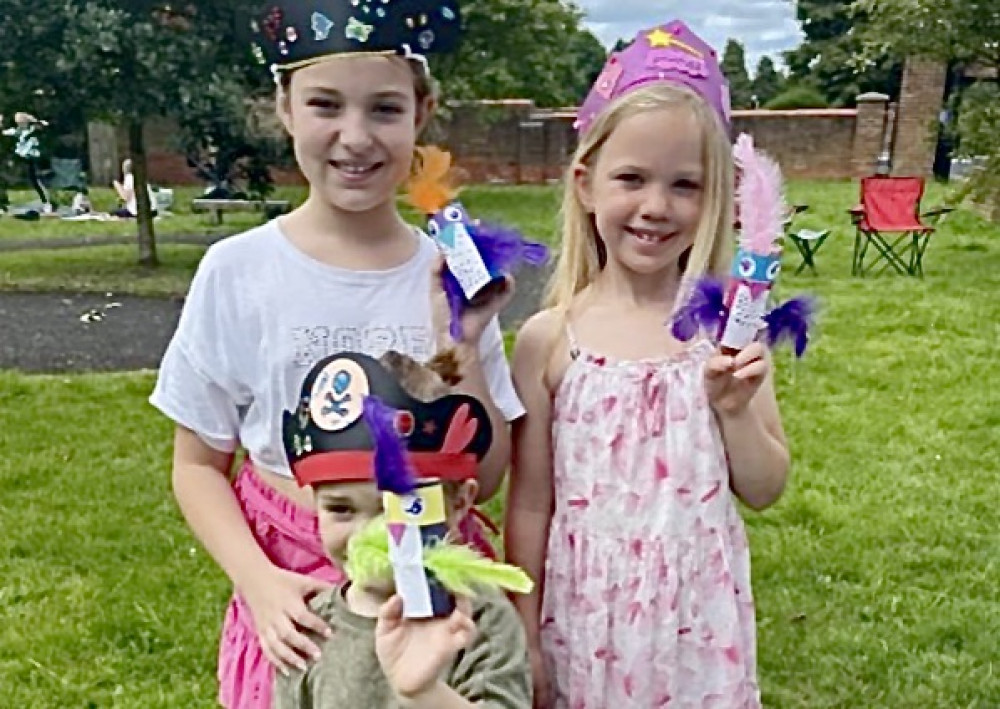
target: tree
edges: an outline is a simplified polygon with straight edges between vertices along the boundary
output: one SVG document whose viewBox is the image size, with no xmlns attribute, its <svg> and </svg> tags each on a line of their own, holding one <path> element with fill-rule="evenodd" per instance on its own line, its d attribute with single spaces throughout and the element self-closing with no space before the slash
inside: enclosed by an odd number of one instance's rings
<svg viewBox="0 0 1000 709">
<path fill-rule="evenodd" d="M 776 70 L 772 59 L 765 55 L 759 61 L 752 83 L 752 92 L 756 100 L 757 105 L 763 106 L 783 92 L 785 82 L 784 77 Z"/>
<path fill-rule="evenodd" d="M 558 0 L 465 0 L 461 5 L 465 35 L 459 50 L 451 55 L 431 57 L 431 63 L 436 76 L 441 77 L 443 93 L 447 99 L 502 98 L 527 98 L 543 106 L 563 106 L 577 103 L 583 98 L 591 80 L 599 74 L 605 59 L 605 50 L 598 40 L 582 26 L 582 13 L 572 5 Z"/>
<path fill-rule="evenodd" d="M 66 25 L 62 36 L 63 48 L 56 67 L 74 80 L 78 99 L 91 117 L 100 117 L 127 127 L 129 152 L 133 162 L 137 198 L 139 261 L 145 265 L 157 265 L 155 238 L 147 189 L 147 171 L 143 124 L 149 117 L 183 115 L 190 105 L 207 91 L 238 92 L 238 55 L 232 42 L 220 42 L 218 38 L 240 36 L 241 2 L 221 0 L 198 0 L 174 6 L 155 0 L 72 0 L 64 6 Z"/>
<path fill-rule="evenodd" d="M 969 183 L 969 190 L 980 197 L 1000 201 L 1000 38 L 1000 6 L 993 0 L 859 0 L 855 8 L 868 15 L 869 23 L 860 37 L 868 53 L 888 52 L 898 57 L 923 56 L 950 63 L 958 75 L 972 74 L 976 77 L 960 82 L 963 86 L 953 101 L 958 117 L 953 129 L 958 143 L 956 156 L 985 158 L 986 163 Z"/>
<path fill-rule="evenodd" d="M 612 48 L 612 52 L 617 53 L 623 51 L 629 47 L 634 42 L 634 38 L 627 40 L 623 38 L 618 38 Z"/>
<path fill-rule="evenodd" d="M 55 70 L 65 24 L 64 19 L 49 7 L 42 8 L 41 3 L 24 0 L 0 0 L 0 17 L 18 19 L 14 21 L 0 22 L 0 90 L 0 114 L 9 119 L 16 111 L 25 111 L 45 120 L 50 124 L 43 137 L 47 139 L 44 152 L 48 156 L 64 152 L 68 158 L 83 153 L 86 143 L 84 132 L 86 121 L 82 108 L 73 96 L 74 88 L 68 77 Z M 53 144 L 54 136 L 79 136 L 74 146 Z M 6 159 L 9 153 L 5 152 L 0 159 Z"/>
<path fill-rule="evenodd" d="M 127 128 L 129 149 L 133 164 L 138 210 L 138 261 L 149 266 L 158 263 L 148 190 L 143 125 L 150 116 L 182 116 L 206 96 L 244 93 L 243 81 L 251 61 L 241 29 L 250 2 L 238 0 L 189 0 L 174 6 L 162 0 L 64 0 L 56 5 L 25 0 L 0 0 L 0 17 L 18 17 L 17 22 L 5 22 L 0 29 L 0 66 L 6 95 L 44 116 L 75 111 L 84 126 L 87 119 L 99 118 Z"/>
<path fill-rule="evenodd" d="M 789 70 L 789 78 L 800 84 L 813 84 L 834 106 L 853 106 L 858 94 L 875 91 L 894 96 L 898 94 L 901 78 L 901 62 L 886 52 L 864 53 L 859 31 L 869 22 L 867 10 L 852 7 L 854 0 L 795 0 L 797 18 L 806 37 L 800 46 L 783 54 Z"/>
<path fill-rule="evenodd" d="M 745 48 L 739 41 L 729 38 L 726 43 L 721 64 L 721 69 L 729 83 L 732 108 L 737 109 L 752 107 L 752 86 L 746 67 Z"/>
</svg>

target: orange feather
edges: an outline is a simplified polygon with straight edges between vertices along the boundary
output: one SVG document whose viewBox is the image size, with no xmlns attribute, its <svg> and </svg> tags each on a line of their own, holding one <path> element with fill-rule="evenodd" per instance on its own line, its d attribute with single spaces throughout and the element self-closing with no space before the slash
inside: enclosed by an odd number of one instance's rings
<svg viewBox="0 0 1000 709">
<path fill-rule="evenodd" d="M 409 201 L 412 205 L 428 215 L 434 214 L 456 198 L 459 190 L 455 183 L 451 154 L 435 146 L 424 146 L 417 149 L 417 165 L 407 184 L 407 190 Z"/>
</svg>

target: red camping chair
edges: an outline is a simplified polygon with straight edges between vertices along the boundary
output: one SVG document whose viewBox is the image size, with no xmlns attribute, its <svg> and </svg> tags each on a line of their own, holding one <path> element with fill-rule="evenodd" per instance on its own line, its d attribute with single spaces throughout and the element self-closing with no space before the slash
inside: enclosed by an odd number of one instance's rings
<svg viewBox="0 0 1000 709">
<path fill-rule="evenodd" d="M 920 203 L 924 190 L 924 179 L 919 177 L 890 177 L 874 176 L 861 179 L 861 204 L 850 210 L 856 229 L 852 274 L 862 276 L 872 272 L 876 266 L 885 261 L 876 275 L 891 267 L 898 273 L 923 277 L 922 258 L 935 227 L 932 223 L 953 209 L 942 208 L 923 213 L 919 213 Z M 865 264 L 870 244 L 875 247 L 872 258 Z"/>
</svg>

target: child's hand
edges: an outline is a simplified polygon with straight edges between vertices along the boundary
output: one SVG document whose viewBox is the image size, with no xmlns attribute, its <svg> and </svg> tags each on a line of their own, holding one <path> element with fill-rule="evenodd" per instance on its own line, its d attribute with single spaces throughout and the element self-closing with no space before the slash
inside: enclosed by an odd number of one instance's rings
<svg viewBox="0 0 1000 709">
<path fill-rule="evenodd" d="M 377 656 L 390 685 L 399 697 L 409 699 L 429 691 L 434 687 L 445 667 L 453 661 L 458 652 L 465 648 L 473 639 L 476 629 L 471 617 L 471 607 L 467 599 L 458 599 L 458 607 L 450 617 L 437 619 L 403 619 L 403 604 L 401 596 L 395 595 L 380 608 L 375 631 L 375 647 Z"/>
<path fill-rule="evenodd" d="M 772 367 L 766 346 L 756 341 L 734 356 L 716 354 L 707 363 L 705 371 L 705 381 L 708 399 L 711 406 L 720 415 L 734 415 L 744 412 Z"/>
<path fill-rule="evenodd" d="M 279 671 L 286 674 L 293 666 L 303 671 L 306 667 L 306 658 L 313 661 L 319 657 L 321 651 L 303 631 L 309 630 L 328 638 L 331 631 L 324 621 L 309 610 L 304 598 L 332 587 L 329 583 L 287 570 L 275 568 L 273 573 L 262 575 L 256 583 L 240 590 L 248 604 L 264 655 Z"/>
<path fill-rule="evenodd" d="M 461 317 L 462 343 L 477 346 L 481 336 L 492 319 L 508 305 L 514 296 L 514 278 L 508 275 L 502 282 L 490 286 L 470 305 L 465 308 Z M 434 264 L 431 279 L 433 324 L 438 337 L 438 349 L 444 349 L 452 344 L 449 333 L 450 313 L 443 285 L 443 271 L 445 264 L 444 257 L 439 255 Z"/>
</svg>

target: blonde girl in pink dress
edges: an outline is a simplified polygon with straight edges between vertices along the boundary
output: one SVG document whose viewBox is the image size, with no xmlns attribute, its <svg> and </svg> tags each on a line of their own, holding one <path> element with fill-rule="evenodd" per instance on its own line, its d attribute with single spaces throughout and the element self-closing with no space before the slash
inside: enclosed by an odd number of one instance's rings
<svg viewBox="0 0 1000 709">
<path fill-rule="evenodd" d="M 508 496 L 507 558 L 543 581 L 536 593 L 516 600 L 528 633 L 537 707 L 584 709 L 668 707 L 742 709 L 760 706 L 755 659 L 755 624 L 747 540 L 736 499 L 757 510 L 776 502 L 785 484 L 789 459 L 772 381 L 772 364 L 764 346 L 755 343 L 735 356 L 724 356 L 707 339 L 684 344 L 672 338 L 667 321 L 693 279 L 711 273 L 721 277 L 729 271 L 734 179 L 728 128 L 728 96 L 713 51 L 678 21 L 641 33 L 629 49 L 611 59 L 580 114 L 580 143 L 567 176 L 562 249 L 546 309 L 527 322 L 519 334 L 514 355 L 514 381 L 527 413 L 514 428 L 514 467 Z"/>
</svg>

